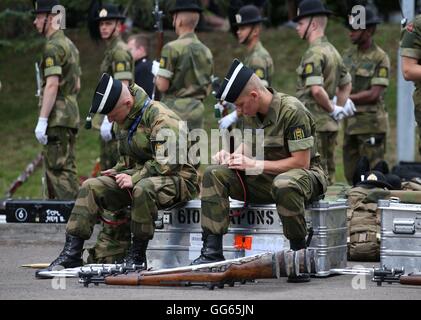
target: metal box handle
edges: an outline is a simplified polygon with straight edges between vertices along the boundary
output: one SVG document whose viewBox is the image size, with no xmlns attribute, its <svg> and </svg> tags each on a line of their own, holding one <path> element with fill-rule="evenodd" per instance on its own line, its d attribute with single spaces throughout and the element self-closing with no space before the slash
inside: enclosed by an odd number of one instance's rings
<svg viewBox="0 0 421 320">
<path fill-rule="evenodd" d="M 396 234 L 415 234 L 415 220 L 411 219 L 394 219 L 393 222 L 393 232 Z"/>
</svg>

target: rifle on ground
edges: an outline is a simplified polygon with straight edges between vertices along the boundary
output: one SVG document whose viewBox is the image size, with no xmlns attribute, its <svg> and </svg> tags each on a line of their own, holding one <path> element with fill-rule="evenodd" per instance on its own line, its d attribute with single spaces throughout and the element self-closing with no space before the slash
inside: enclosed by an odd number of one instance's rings
<svg viewBox="0 0 421 320">
<path fill-rule="evenodd" d="M 389 284 L 395 283 L 399 283 L 403 285 L 408 285 L 421 286 L 421 273 L 412 273 L 405 275 L 404 269 L 389 269 L 385 267 L 379 269 L 375 269 L 372 281 L 377 283 L 378 286 L 381 286 L 385 282 Z"/>
<path fill-rule="evenodd" d="M 142 270 L 144 271 L 130 272 L 126 274 L 98 275 L 91 273 L 79 273 L 80 281 L 86 288 L 91 283 L 96 284 L 142 286 L 167 286 L 171 287 L 188 286 L 199 286 L 206 287 L 212 290 L 216 287 L 223 288 L 226 284 L 232 287 L 238 282 L 243 284 L 249 281 L 253 281 L 257 279 L 275 279 L 288 276 L 292 274 L 298 275 L 302 273 L 316 273 L 315 258 L 315 250 L 305 250 L 297 251 L 285 250 L 275 253 L 267 253 L 248 257 L 208 264 L 152 271 Z"/>
<path fill-rule="evenodd" d="M 160 59 L 161 55 L 161 53 L 164 43 L 163 22 L 163 18 L 164 16 L 163 11 L 160 10 L 159 5 L 159 0 L 155 0 L 155 2 L 154 9 L 152 13 L 154 17 L 155 21 L 155 25 L 154 26 L 156 30 L 157 36 L 157 42 L 156 59 Z M 156 89 L 156 85 L 155 83 L 156 79 L 156 75 L 154 78 L 154 85 L 152 94 L 151 99 L 155 101 Z"/>
<path fill-rule="evenodd" d="M 41 165 L 43 158 L 42 152 L 35 157 L 35 159 L 30 162 L 25 169 L 11 185 L 5 194 L 7 199 L 12 197 L 12 196 L 21 185 L 34 173 L 37 168 Z"/>
</svg>

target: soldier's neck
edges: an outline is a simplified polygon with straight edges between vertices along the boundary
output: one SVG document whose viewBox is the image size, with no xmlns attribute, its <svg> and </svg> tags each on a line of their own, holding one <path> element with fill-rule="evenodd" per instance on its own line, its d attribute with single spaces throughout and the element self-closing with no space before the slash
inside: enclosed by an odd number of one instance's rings
<svg viewBox="0 0 421 320">
<path fill-rule="evenodd" d="M 311 45 L 313 43 L 319 39 L 325 36 L 324 32 L 319 30 L 315 30 L 315 31 L 311 33 L 308 37 L 308 41 Z"/>
<path fill-rule="evenodd" d="M 258 114 L 262 115 L 264 119 L 268 112 L 273 99 L 273 93 L 266 89 L 262 92 L 262 94 L 260 98 L 260 107 L 258 111 Z"/>
<path fill-rule="evenodd" d="M 45 35 L 48 39 L 49 38 L 56 32 L 59 31 L 54 28 L 50 27 L 46 30 Z"/>
<path fill-rule="evenodd" d="M 250 39 L 246 46 L 248 52 L 254 51 L 253 50 L 256 46 L 259 40 L 258 36 Z"/>
<path fill-rule="evenodd" d="M 366 51 L 372 47 L 373 43 L 373 42 L 372 38 L 368 38 L 370 39 L 366 39 L 368 40 L 363 42 L 359 44 L 358 45 L 358 50 L 361 51 Z"/>
<path fill-rule="evenodd" d="M 179 27 L 176 31 L 177 35 L 180 37 L 190 33 L 194 33 L 196 31 L 193 29 L 189 28 Z"/>
</svg>

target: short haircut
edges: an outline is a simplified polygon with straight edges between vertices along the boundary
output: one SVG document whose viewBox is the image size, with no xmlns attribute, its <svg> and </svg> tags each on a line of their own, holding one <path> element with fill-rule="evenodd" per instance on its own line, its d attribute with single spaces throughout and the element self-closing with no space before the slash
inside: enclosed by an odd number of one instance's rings
<svg viewBox="0 0 421 320">
<path fill-rule="evenodd" d="M 178 13 L 177 14 L 177 18 L 178 17 L 182 20 L 183 24 L 192 29 L 195 29 L 197 26 L 199 22 L 200 18 L 200 14 L 196 12 L 180 12 Z"/>
<path fill-rule="evenodd" d="M 150 37 L 145 34 L 134 34 L 136 35 L 131 35 L 128 39 L 128 41 L 134 41 L 136 48 L 143 47 L 144 47 L 145 50 L 147 54 L 148 53 L 150 46 Z"/>
<path fill-rule="evenodd" d="M 324 31 L 325 31 L 328 23 L 328 17 L 326 16 L 316 16 L 315 15 L 314 20 L 320 28 Z"/>
<path fill-rule="evenodd" d="M 257 91 L 261 92 L 265 90 L 266 89 L 263 83 L 259 77 L 255 74 L 253 74 L 250 78 L 242 91 L 240 95 L 240 97 L 242 97 L 250 92 L 254 90 Z"/>
</svg>

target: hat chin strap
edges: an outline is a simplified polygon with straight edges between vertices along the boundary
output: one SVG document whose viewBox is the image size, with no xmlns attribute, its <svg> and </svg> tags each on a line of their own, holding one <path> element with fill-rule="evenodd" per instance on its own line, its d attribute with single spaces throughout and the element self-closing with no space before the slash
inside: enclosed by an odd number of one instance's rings
<svg viewBox="0 0 421 320">
<path fill-rule="evenodd" d="M 309 23 L 304 34 L 302 38 L 302 40 L 306 41 L 308 36 L 308 32 L 311 25 L 313 21 L 314 16 L 311 16 L 310 21 L 309 19 Z"/>
<path fill-rule="evenodd" d="M 252 27 L 249 32 L 246 38 L 241 42 L 240 43 L 240 44 L 247 45 L 249 43 L 250 37 L 255 28 L 255 25 L 252 25 Z"/>
<path fill-rule="evenodd" d="M 112 32 L 110 34 L 105 40 L 111 40 L 112 37 L 113 39 L 113 36 L 116 30 L 118 24 L 118 20 L 113 20 L 115 21 L 115 25 Z"/>
<path fill-rule="evenodd" d="M 45 18 L 44 19 L 43 27 L 42 32 L 43 35 L 47 35 L 45 33 L 48 19 L 49 13 L 47 13 Z"/>
</svg>

